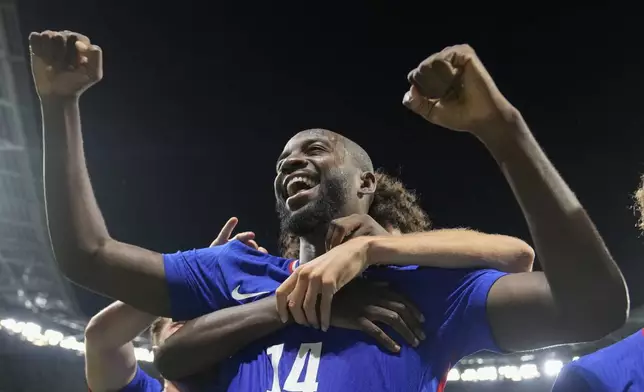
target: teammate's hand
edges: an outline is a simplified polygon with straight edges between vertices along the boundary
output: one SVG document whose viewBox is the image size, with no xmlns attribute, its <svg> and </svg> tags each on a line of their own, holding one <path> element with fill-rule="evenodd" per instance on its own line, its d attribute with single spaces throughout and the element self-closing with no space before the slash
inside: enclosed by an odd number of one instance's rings
<svg viewBox="0 0 644 392">
<path fill-rule="evenodd" d="M 298 324 L 312 326 L 316 328 L 320 325 L 325 332 L 329 327 L 331 311 L 331 303 L 336 292 L 364 271 L 367 267 L 367 246 L 371 237 L 358 237 L 338 246 L 321 256 L 297 268 L 276 291 L 277 308 L 282 321 L 286 322 L 290 313 Z M 320 321 L 318 324 L 317 310 L 318 296 L 319 300 Z"/>
<path fill-rule="evenodd" d="M 402 296 L 390 290 L 386 284 L 373 283 L 362 279 L 356 279 L 343 288 L 337 295 L 338 300 L 331 313 L 331 326 L 362 331 L 372 337 L 382 346 L 395 354 L 400 351 L 400 346 L 375 323 L 382 323 L 391 327 L 404 338 L 407 343 L 413 347 L 417 347 L 420 342 L 425 339 L 421 323 L 424 321 L 424 317 L 414 305 Z"/>
<path fill-rule="evenodd" d="M 437 125 L 454 130 L 475 133 L 485 132 L 503 121 L 512 117 L 516 110 L 499 91 L 492 78 L 470 45 L 457 45 L 445 49 L 429 57 L 408 74 L 408 78 L 412 86 L 403 99 L 404 105 L 427 120 Z"/>
<path fill-rule="evenodd" d="M 215 240 L 211 243 L 210 247 L 216 246 L 223 245 L 230 241 L 234 240 L 238 240 L 251 247 L 263 253 L 267 254 L 268 252 L 266 249 L 258 245 L 256 241 L 254 240 L 255 236 L 255 232 L 243 232 L 236 235 L 232 238 L 230 238 L 234 229 L 238 223 L 238 218 L 234 217 L 231 217 L 222 228 L 219 234 Z"/>
<path fill-rule="evenodd" d="M 328 251 L 350 239 L 362 236 L 374 236 L 391 235 L 388 231 L 379 224 L 370 216 L 366 214 L 354 214 L 349 216 L 333 220 L 330 224 L 326 237 L 326 250 Z"/>
<path fill-rule="evenodd" d="M 77 97 L 94 84 L 102 79 L 103 74 L 101 49 L 97 45 L 92 45 L 89 39 L 83 35 L 67 31 L 59 32 L 45 31 L 41 33 L 31 33 L 29 37 L 32 71 L 37 91 L 41 99 L 54 96 L 59 97 Z"/>
</svg>

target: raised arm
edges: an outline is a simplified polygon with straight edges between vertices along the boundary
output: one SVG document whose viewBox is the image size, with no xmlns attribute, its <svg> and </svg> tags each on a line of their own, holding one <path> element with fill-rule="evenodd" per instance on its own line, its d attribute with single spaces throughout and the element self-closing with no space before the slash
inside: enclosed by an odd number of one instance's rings
<svg viewBox="0 0 644 392">
<path fill-rule="evenodd" d="M 538 145 L 519 112 L 505 99 L 472 49 L 467 44 L 448 48 L 430 57 L 410 73 L 409 79 L 413 86 L 404 101 L 405 105 L 431 122 L 453 130 L 470 132 L 481 140 L 498 163 L 522 209 L 532 235 L 537 254 L 544 271 L 509 275 L 498 280 L 491 289 L 488 298 L 488 316 L 495 336 L 500 346 L 507 350 L 523 350 L 563 343 L 598 339 L 622 325 L 627 318 L 629 302 L 625 282 L 598 232 L 580 203 Z"/>
<path fill-rule="evenodd" d="M 51 239 L 57 263 L 63 274 L 76 283 L 99 293 L 125 302 L 152 314 L 168 316 L 170 312 L 168 290 L 165 280 L 162 254 L 119 242 L 110 236 L 96 201 L 87 170 L 83 148 L 79 110 L 79 97 L 87 89 L 102 78 L 102 54 L 99 47 L 91 44 L 87 37 L 69 32 L 45 32 L 30 34 L 32 71 L 42 107 L 43 124 L 46 210 Z"/>
<path fill-rule="evenodd" d="M 87 382 L 91 391 L 96 392 L 114 391 L 119 390 L 129 384 L 135 376 L 137 369 L 137 362 L 132 341 L 155 321 L 156 316 L 139 311 L 121 302 L 115 302 L 94 316 L 89 322 L 85 332 L 85 370 Z"/>
</svg>

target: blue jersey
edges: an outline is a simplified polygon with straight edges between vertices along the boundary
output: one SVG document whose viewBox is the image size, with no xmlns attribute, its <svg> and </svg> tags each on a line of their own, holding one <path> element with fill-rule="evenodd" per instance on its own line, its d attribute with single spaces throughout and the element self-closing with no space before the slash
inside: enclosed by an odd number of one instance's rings
<svg viewBox="0 0 644 392">
<path fill-rule="evenodd" d="M 481 350 L 499 351 L 492 337 L 486 314 L 486 302 L 489 289 L 503 273 L 491 270 L 444 269 L 392 266 L 369 268 L 364 275 L 373 280 L 390 282 L 392 288 L 412 300 L 425 315 L 424 332 L 428 338 L 416 349 L 403 345 L 398 356 L 386 352 L 364 333 L 332 327 L 326 332 L 294 324 L 251 344 L 219 366 L 209 391 L 298 391 L 302 392 L 371 391 L 441 391 L 448 369 L 463 357 Z M 165 267 L 174 319 L 187 320 L 221 309 L 246 303 L 271 295 L 296 267 L 296 261 L 263 254 L 237 241 L 233 241 L 223 246 L 164 255 Z M 386 327 L 386 332 L 400 343 L 402 338 Z"/>
<path fill-rule="evenodd" d="M 137 369 L 134 377 L 128 385 L 119 390 L 119 392 L 159 392 L 163 391 L 163 386 L 157 379 L 150 376 L 137 366 Z"/>
<path fill-rule="evenodd" d="M 644 391 L 644 329 L 625 339 L 579 359 L 568 364 L 562 370 L 553 387 L 553 392 L 609 392 Z"/>
</svg>

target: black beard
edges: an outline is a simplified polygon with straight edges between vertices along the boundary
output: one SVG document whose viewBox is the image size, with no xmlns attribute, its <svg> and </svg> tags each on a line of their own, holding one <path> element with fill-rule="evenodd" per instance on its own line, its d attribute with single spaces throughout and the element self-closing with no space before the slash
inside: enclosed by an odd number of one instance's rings
<svg viewBox="0 0 644 392">
<path fill-rule="evenodd" d="M 279 216 L 281 229 L 282 233 L 290 233 L 299 237 L 306 236 L 312 234 L 315 230 L 328 225 L 332 220 L 336 218 L 348 199 L 345 186 L 346 181 L 340 176 L 330 176 L 320 183 L 319 194 L 316 200 L 294 212 L 289 211 L 285 203 L 281 198 L 277 200 L 276 207 Z"/>
</svg>

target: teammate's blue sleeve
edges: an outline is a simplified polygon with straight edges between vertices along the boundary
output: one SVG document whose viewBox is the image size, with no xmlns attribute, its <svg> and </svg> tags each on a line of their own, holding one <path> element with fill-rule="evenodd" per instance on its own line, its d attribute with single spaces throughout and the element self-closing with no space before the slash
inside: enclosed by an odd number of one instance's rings
<svg viewBox="0 0 644 392">
<path fill-rule="evenodd" d="M 450 270 L 443 279 L 446 291 L 446 302 L 442 305 L 445 310 L 443 322 L 440 328 L 441 341 L 445 343 L 447 347 L 453 347 L 453 360 L 456 361 L 482 350 L 501 352 L 493 336 L 487 313 L 487 302 L 488 294 L 493 284 L 506 274 L 495 270 L 485 269 L 483 270 Z"/>
<path fill-rule="evenodd" d="M 164 260 L 165 272 L 171 304 L 171 315 L 174 320 L 183 321 L 193 319 L 200 316 L 226 307 L 226 296 L 227 290 L 225 281 L 221 272 L 220 263 L 225 261 L 228 245 L 219 246 L 170 254 L 164 254 Z"/>
<path fill-rule="evenodd" d="M 453 365 L 459 360 L 466 356 L 482 350 L 500 351 L 494 340 L 488 320 L 486 303 L 489 290 L 496 281 L 506 274 L 495 270 L 447 269 L 412 266 L 391 266 L 384 268 L 375 268 L 366 275 L 379 280 L 389 281 L 394 289 L 407 296 L 421 310 L 427 321 L 423 324 L 428 336 L 435 336 L 434 343 L 427 347 L 442 358 L 444 363 Z"/>
<path fill-rule="evenodd" d="M 593 389 L 587 378 L 584 375 L 583 369 L 577 368 L 571 363 L 563 368 L 556 380 L 552 390 L 552 392 L 592 392 Z"/>
<path fill-rule="evenodd" d="M 156 379 L 150 376 L 137 366 L 136 374 L 130 383 L 118 391 L 121 392 L 159 392 L 163 391 L 163 385 Z"/>
</svg>

